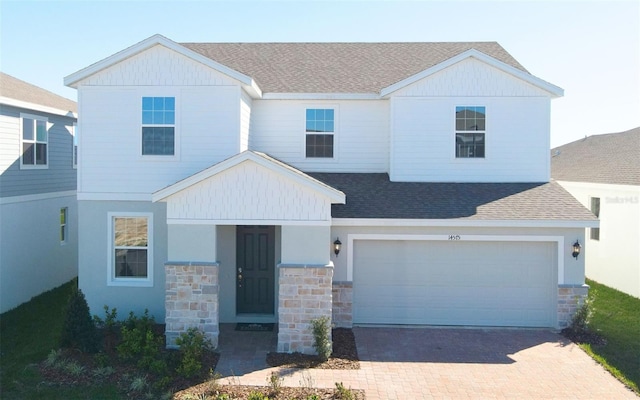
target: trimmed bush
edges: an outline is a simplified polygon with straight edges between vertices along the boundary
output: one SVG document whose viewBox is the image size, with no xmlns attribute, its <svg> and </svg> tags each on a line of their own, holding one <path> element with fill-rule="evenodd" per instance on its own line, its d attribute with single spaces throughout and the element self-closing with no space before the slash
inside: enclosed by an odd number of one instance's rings
<svg viewBox="0 0 640 400">
<path fill-rule="evenodd" d="M 99 343 L 99 339 L 95 325 L 89 311 L 89 308 L 84 295 L 80 289 L 75 287 L 69 299 L 65 313 L 60 343 L 61 347 L 69 347 L 76 348 L 87 353 L 94 353 L 98 351 Z"/>
</svg>

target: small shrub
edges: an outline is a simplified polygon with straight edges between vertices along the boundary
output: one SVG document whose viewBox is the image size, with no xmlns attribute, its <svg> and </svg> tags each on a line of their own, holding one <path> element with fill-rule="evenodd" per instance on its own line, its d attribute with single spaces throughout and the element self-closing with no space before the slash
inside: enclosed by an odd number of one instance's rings
<svg viewBox="0 0 640 400">
<path fill-rule="evenodd" d="M 269 400 L 269 398 L 265 395 L 255 390 L 250 392 L 247 398 L 247 400 Z"/>
<path fill-rule="evenodd" d="M 197 329 L 192 327 L 187 330 L 187 332 L 183 333 L 176 339 L 176 343 L 179 347 L 181 358 L 180 364 L 176 371 L 181 375 L 187 378 L 193 377 L 199 374 L 202 370 L 202 361 L 204 353 L 212 350 L 212 345 L 211 343 L 204 333 Z"/>
<path fill-rule="evenodd" d="M 155 323 L 154 318 L 148 315 L 148 310 L 145 310 L 143 317 L 137 317 L 131 312 L 128 318 L 123 324 L 121 328 L 122 341 L 117 347 L 118 354 L 122 359 L 130 361 L 136 361 L 137 367 L 149 370 L 156 373 L 164 373 L 167 367 L 166 363 L 161 357 L 161 351 L 163 339 L 160 335 L 156 335 L 153 330 Z"/>
<path fill-rule="evenodd" d="M 311 320 L 312 327 L 312 331 L 314 338 L 314 347 L 318 355 L 323 362 L 328 360 L 332 352 L 332 346 L 331 342 L 329 338 L 330 332 L 329 318 L 325 316 L 319 318 Z"/>
<path fill-rule="evenodd" d="M 282 383 L 284 379 L 278 373 L 274 371 L 272 371 L 270 375 L 267 378 L 267 382 L 271 390 L 272 394 L 276 395 L 280 392 L 282 387 Z"/>
<path fill-rule="evenodd" d="M 73 291 L 68 302 L 64 319 L 60 343 L 62 347 L 72 347 L 88 353 L 97 352 L 99 341 L 96 328 L 90 314 L 88 305 L 84 295 L 80 289 L 76 287 Z"/>
<path fill-rule="evenodd" d="M 585 334 L 589 332 L 589 326 L 590 322 L 595 310 L 593 306 L 594 301 L 596 296 L 596 290 L 591 290 L 588 295 L 585 299 L 583 303 L 579 306 L 571 321 L 569 325 L 569 329 L 578 335 Z M 576 297 L 576 302 L 580 301 Z"/>
<path fill-rule="evenodd" d="M 143 391 L 146 387 L 147 386 L 147 382 L 146 377 L 144 377 L 138 376 L 140 377 L 135 377 L 132 381 L 130 385 L 130 391 L 139 392 Z"/>
<path fill-rule="evenodd" d="M 342 382 L 338 383 L 337 381 L 335 384 L 338 392 L 337 395 L 337 399 L 344 400 L 355 400 L 355 397 L 353 393 L 350 389 L 345 388 Z"/>
<path fill-rule="evenodd" d="M 96 364 L 100 367 L 106 367 L 110 364 L 110 359 L 108 355 L 102 352 L 101 352 L 94 354 L 94 360 Z"/>
<path fill-rule="evenodd" d="M 85 367 L 77 363 L 77 362 L 72 361 L 70 362 L 65 363 L 64 368 L 67 372 L 73 376 L 78 376 L 82 375 L 85 371 Z"/>
<path fill-rule="evenodd" d="M 59 348 L 58 350 L 51 350 L 48 355 L 46 360 L 45 361 L 45 365 L 48 367 L 55 367 L 59 365 L 59 363 L 63 361 L 61 357 L 62 356 L 62 352 Z"/>
<path fill-rule="evenodd" d="M 306 400 L 321 400 L 319 396 L 316 394 L 312 394 L 308 396 L 307 396 Z"/>
<path fill-rule="evenodd" d="M 114 329 L 118 325 L 117 316 L 117 309 L 115 308 L 109 309 L 109 305 L 104 305 L 105 318 L 104 320 L 98 316 L 94 314 L 93 318 L 95 325 L 100 328 L 109 329 Z"/>
</svg>

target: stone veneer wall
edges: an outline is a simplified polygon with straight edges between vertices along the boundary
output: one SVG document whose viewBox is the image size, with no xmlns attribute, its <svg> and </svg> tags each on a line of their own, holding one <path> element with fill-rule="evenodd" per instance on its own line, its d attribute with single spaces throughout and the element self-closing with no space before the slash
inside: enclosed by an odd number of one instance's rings
<svg viewBox="0 0 640 400">
<path fill-rule="evenodd" d="M 332 315 L 332 288 L 333 266 L 280 265 L 279 266 L 279 281 L 278 338 L 277 351 L 286 353 L 299 352 L 306 354 L 317 354 L 313 346 L 314 340 L 312 332 L 311 320 L 325 316 L 330 319 Z"/>
<path fill-rule="evenodd" d="M 219 287 L 218 274 L 219 265 L 215 263 L 170 262 L 165 264 L 166 287 L 165 304 L 166 314 L 165 321 L 166 325 L 165 332 L 167 348 L 177 348 L 175 341 L 181 333 L 186 332 L 188 328 L 195 327 L 202 331 L 216 348 L 218 344 L 219 326 L 218 310 L 219 305 L 218 300 Z"/>
<path fill-rule="evenodd" d="M 348 328 L 352 328 L 353 324 L 353 314 L 352 310 L 353 300 L 353 283 L 349 281 L 333 281 L 332 296 L 332 319 L 334 327 Z"/>
<path fill-rule="evenodd" d="M 558 328 L 562 329 L 568 326 L 577 310 L 584 302 L 587 297 L 589 289 L 589 285 L 568 285 L 564 284 L 562 285 L 558 285 L 558 305 L 557 309 L 558 323 Z"/>
</svg>

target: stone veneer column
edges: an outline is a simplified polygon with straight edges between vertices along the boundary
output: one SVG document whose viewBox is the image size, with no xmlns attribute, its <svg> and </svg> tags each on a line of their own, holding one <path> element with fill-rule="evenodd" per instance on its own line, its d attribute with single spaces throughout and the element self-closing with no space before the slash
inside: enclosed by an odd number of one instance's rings
<svg viewBox="0 0 640 400">
<path fill-rule="evenodd" d="M 219 331 L 218 302 L 219 285 L 218 276 L 219 263 L 167 262 L 165 266 L 166 285 L 165 306 L 166 314 L 165 321 L 166 325 L 165 332 L 167 348 L 176 348 L 176 339 L 189 328 L 194 327 L 202 331 L 215 347 L 217 347 Z"/>
<path fill-rule="evenodd" d="M 559 329 L 565 328 L 570 324 L 571 320 L 579 307 L 583 304 L 588 295 L 589 287 L 587 284 L 582 285 L 560 284 L 558 287 L 558 306 L 557 310 L 558 326 Z"/>
<path fill-rule="evenodd" d="M 352 303 L 353 305 L 353 283 L 349 281 L 333 281 L 332 296 L 332 319 L 335 327 L 348 328 L 352 328 L 353 324 Z"/>
<path fill-rule="evenodd" d="M 277 351 L 290 353 L 297 352 L 305 354 L 316 354 L 312 329 L 311 320 L 325 316 L 331 321 L 332 311 L 332 285 L 333 265 L 323 266 L 291 265 L 280 264 L 279 269 L 279 281 L 278 338 Z"/>
</svg>

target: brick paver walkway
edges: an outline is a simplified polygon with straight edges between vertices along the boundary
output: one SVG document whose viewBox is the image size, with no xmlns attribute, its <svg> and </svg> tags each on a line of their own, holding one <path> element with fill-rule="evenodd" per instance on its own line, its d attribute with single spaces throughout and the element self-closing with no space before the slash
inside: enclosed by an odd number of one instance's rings
<svg viewBox="0 0 640 400">
<path fill-rule="evenodd" d="M 224 376 L 222 383 L 254 385 L 265 385 L 267 377 L 272 371 L 278 371 L 284 379 L 284 386 L 300 386 L 311 380 L 315 387 L 334 387 L 336 382 L 343 382 L 346 387 L 365 389 L 367 400 L 452 398 L 459 399 L 639 399 L 576 346 L 557 334 L 546 330 L 492 329 L 383 328 L 354 328 L 361 365 L 361 370 L 296 370 L 267 367 L 263 355 L 275 348 L 274 341 L 275 334 L 255 333 L 246 341 L 227 328 L 222 328 L 220 344 L 221 358 L 216 371 Z"/>
</svg>

